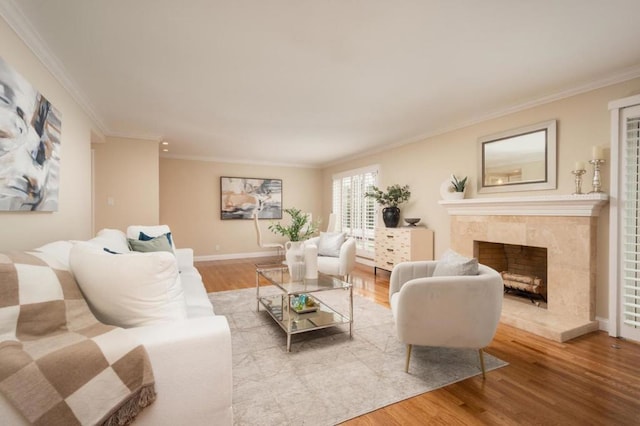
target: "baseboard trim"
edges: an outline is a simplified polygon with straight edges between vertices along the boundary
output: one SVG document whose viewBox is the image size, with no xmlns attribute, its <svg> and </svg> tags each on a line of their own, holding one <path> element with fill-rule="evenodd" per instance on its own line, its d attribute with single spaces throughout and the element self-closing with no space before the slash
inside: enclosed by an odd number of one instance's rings
<svg viewBox="0 0 640 426">
<path fill-rule="evenodd" d="M 374 267 L 375 265 L 375 264 L 374 260 L 366 258 L 358 257 L 356 259 L 356 263 L 358 263 L 367 266 Z"/>
<path fill-rule="evenodd" d="M 609 330 L 609 323 L 608 318 L 604 318 L 598 317 L 596 316 L 595 320 L 598 321 L 599 326 L 599 330 L 606 331 L 608 332 Z"/>
<path fill-rule="evenodd" d="M 194 256 L 194 261 L 198 262 L 201 261 L 231 260 L 246 258 L 271 257 L 279 255 L 276 249 L 272 251 L 255 252 L 245 253 L 235 253 L 215 255 Z"/>
</svg>

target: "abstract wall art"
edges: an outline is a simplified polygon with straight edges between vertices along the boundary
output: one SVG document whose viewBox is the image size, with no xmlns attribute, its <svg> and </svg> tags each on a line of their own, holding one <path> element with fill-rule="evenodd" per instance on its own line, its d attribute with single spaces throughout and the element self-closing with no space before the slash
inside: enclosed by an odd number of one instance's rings
<svg viewBox="0 0 640 426">
<path fill-rule="evenodd" d="M 278 219 L 282 219 L 282 179 L 253 178 L 231 177 L 221 177 L 220 182 L 221 204 L 221 220 L 234 219 L 252 219 L 255 210 L 258 209 L 259 218 Z"/>
<path fill-rule="evenodd" d="M 57 211 L 60 175 L 61 131 L 61 114 L 49 101 L 0 56 L 0 211 Z"/>
</svg>

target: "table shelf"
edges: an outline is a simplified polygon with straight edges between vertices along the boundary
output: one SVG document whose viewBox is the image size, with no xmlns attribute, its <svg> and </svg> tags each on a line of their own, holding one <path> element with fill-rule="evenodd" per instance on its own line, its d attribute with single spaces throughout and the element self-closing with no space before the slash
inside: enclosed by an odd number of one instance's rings
<svg viewBox="0 0 640 426">
<path fill-rule="evenodd" d="M 317 298 L 314 299 L 318 305 L 317 311 L 304 313 L 298 313 L 292 308 L 286 310 L 286 303 L 282 300 L 289 300 L 290 297 L 279 295 L 259 297 L 259 302 L 282 329 L 288 333 L 295 334 L 345 324 L 349 324 L 351 320 L 348 315 L 344 315 L 325 304 Z M 290 315 L 291 321 L 288 320 Z"/>
</svg>

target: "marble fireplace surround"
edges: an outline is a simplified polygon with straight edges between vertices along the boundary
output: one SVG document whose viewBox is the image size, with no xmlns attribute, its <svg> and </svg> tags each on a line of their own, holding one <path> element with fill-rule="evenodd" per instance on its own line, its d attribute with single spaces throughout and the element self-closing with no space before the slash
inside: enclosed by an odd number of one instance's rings
<svg viewBox="0 0 640 426">
<path fill-rule="evenodd" d="M 563 342 L 598 329 L 598 323 L 595 318 L 596 243 L 597 217 L 601 209 L 608 201 L 608 195 L 596 194 L 526 197 L 484 198 L 439 201 L 451 216 L 451 248 L 464 255 L 477 257 L 477 241 L 539 247 L 547 248 L 548 299 L 547 310 L 530 303 L 512 300 L 505 298 L 503 305 L 502 322 L 558 342 Z"/>
</svg>

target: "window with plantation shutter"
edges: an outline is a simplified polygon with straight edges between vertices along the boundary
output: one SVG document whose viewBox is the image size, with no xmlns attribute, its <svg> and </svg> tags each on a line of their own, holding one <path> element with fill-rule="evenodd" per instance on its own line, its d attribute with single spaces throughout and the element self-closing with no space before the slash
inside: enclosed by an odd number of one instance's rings
<svg viewBox="0 0 640 426">
<path fill-rule="evenodd" d="M 344 172 L 333 176 L 333 211 L 339 222 L 341 230 L 356 240 L 358 256 L 372 258 L 374 254 L 374 238 L 376 222 L 375 200 L 363 196 L 377 183 L 378 169 L 377 165 L 365 168 Z"/>
<path fill-rule="evenodd" d="M 630 339 L 640 342 L 640 95 L 634 95 L 609 102 L 611 121 L 610 191 L 609 227 L 609 300 L 607 326 L 610 336 Z"/>
<path fill-rule="evenodd" d="M 622 249 L 622 276 L 621 297 L 622 323 L 623 327 L 629 327 L 638 331 L 640 336 L 640 116 L 639 111 L 628 111 L 632 114 L 624 114 L 624 129 L 625 133 L 621 146 L 623 162 L 622 208 L 621 229 Z"/>
</svg>

